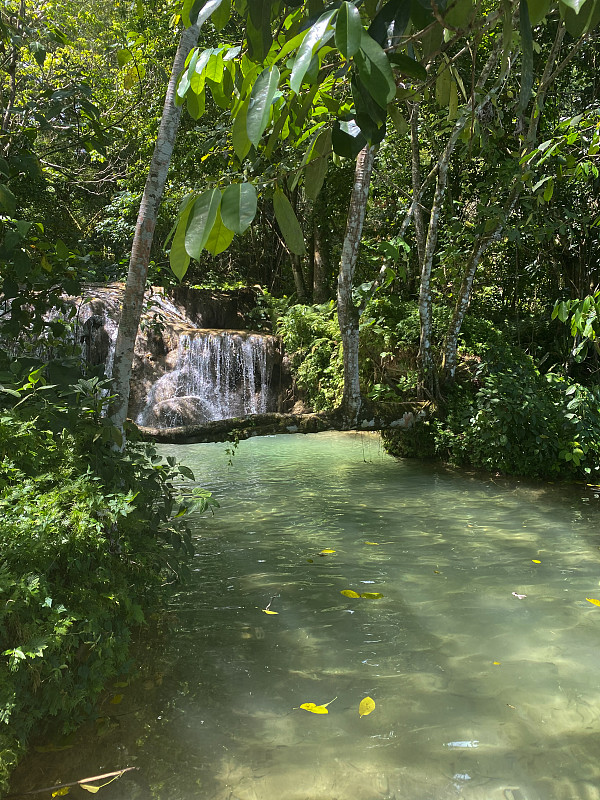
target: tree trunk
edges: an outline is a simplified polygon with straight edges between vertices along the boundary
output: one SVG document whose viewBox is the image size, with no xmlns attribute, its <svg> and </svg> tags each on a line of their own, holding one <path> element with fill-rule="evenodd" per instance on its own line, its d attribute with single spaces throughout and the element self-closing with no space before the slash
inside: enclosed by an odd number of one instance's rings
<svg viewBox="0 0 600 800">
<path fill-rule="evenodd" d="M 130 381 L 134 350 L 141 315 L 151 249 L 160 202 L 162 197 L 181 115 L 181 107 L 176 106 L 174 101 L 177 80 L 189 52 L 197 44 L 200 28 L 205 19 L 199 17 L 195 24 L 183 30 L 173 64 L 156 143 L 138 215 L 116 342 L 112 371 L 113 389 L 116 395 L 110 407 L 110 418 L 114 425 L 122 431 L 127 415 L 130 390 Z"/>
<path fill-rule="evenodd" d="M 291 265 L 296 293 L 299 303 L 308 303 L 308 294 L 300 256 L 290 253 Z"/>
<path fill-rule="evenodd" d="M 412 193 L 414 199 L 419 195 L 421 186 L 420 151 L 419 128 L 419 103 L 412 104 L 410 120 L 411 128 L 411 155 L 412 177 Z M 423 210 L 419 200 L 415 205 L 412 213 L 414 222 L 418 256 L 418 263 L 422 266 L 424 258 L 426 238 L 423 217 Z"/>
<path fill-rule="evenodd" d="M 314 208 L 313 217 L 313 299 L 314 303 L 319 304 L 325 303 L 329 299 L 328 282 L 328 268 L 324 237 L 323 236 L 323 220 L 322 215 L 327 213 L 323 203 L 317 198 Z"/>
<path fill-rule="evenodd" d="M 443 358 L 443 379 L 445 383 L 452 383 L 455 378 L 457 362 L 458 337 L 470 302 L 475 274 L 483 256 L 492 241 L 499 239 L 524 187 L 522 178 L 523 172 L 529 169 L 529 163 L 520 165 L 513 179 L 509 194 L 499 219 L 494 229 L 475 241 L 462 281 L 453 315 L 446 334 Z M 565 35 L 565 26 L 562 21 L 557 29 L 553 46 L 547 59 L 544 70 L 536 95 L 536 100 L 525 138 L 526 148 L 532 148 L 536 140 L 541 113 L 547 92 L 557 76 L 568 65 L 576 50 L 577 45 L 562 63 L 555 67 Z"/>
<path fill-rule="evenodd" d="M 342 407 L 345 429 L 356 427 L 361 405 L 359 374 L 359 314 L 352 297 L 353 280 L 365 216 L 375 152 L 373 147 L 367 146 L 358 154 L 355 171 L 355 178 L 351 196 L 339 272 L 337 297 L 338 305 L 338 316 L 343 346 L 344 384 Z"/>
</svg>

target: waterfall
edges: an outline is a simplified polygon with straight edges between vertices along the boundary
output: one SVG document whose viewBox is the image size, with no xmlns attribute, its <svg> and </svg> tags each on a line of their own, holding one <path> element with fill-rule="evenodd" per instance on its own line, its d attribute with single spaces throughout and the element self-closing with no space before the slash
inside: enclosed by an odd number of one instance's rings
<svg viewBox="0 0 600 800">
<path fill-rule="evenodd" d="M 277 337 L 232 330 L 192 330 L 187 333 L 180 333 L 173 366 L 153 383 L 136 418 L 137 424 L 150 427 L 175 427 L 181 425 L 200 424 L 210 421 L 277 410 L 278 375 L 280 354 Z"/>
</svg>

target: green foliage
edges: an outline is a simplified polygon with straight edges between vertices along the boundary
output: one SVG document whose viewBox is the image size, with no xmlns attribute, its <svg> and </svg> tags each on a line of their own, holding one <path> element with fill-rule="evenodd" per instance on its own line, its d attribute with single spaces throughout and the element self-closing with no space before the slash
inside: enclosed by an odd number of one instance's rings
<svg viewBox="0 0 600 800">
<path fill-rule="evenodd" d="M 4 784 L 17 752 L 35 726 L 51 717 L 62 729 L 70 729 L 93 710 L 94 700 L 107 680 L 125 665 L 132 629 L 144 623 L 145 613 L 161 598 L 165 584 L 186 576 L 186 560 L 194 552 L 185 516 L 191 508 L 206 509 L 213 501 L 197 490 L 184 497 L 177 485 L 194 477 L 190 470 L 170 458 L 163 462 L 151 445 L 130 442 L 123 454 L 111 447 L 111 429 L 101 416 L 107 398 L 102 380 L 81 378 L 77 383 L 63 389 L 45 382 L 41 369 L 32 370 L 24 381 L 8 384 L 6 372 L 0 398 L 0 680 L 0 786 Z"/>
<path fill-rule="evenodd" d="M 337 407 L 341 400 L 343 389 L 343 366 L 341 336 L 333 302 L 318 306 L 293 305 L 278 320 L 277 331 L 282 337 L 289 357 L 295 381 L 303 399 L 316 411 Z"/>
<path fill-rule="evenodd" d="M 439 453 L 455 463 L 466 464 L 492 471 L 535 478 L 570 478 L 596 476 L 600 470 L 600 391 L 573 384 L 554 374 L 542 375 L 532 359 L 517 350 L 505 346 L 501 349 L 490 347 L 485 359 L 478 367 L 471 385 L 457 385 L 449 398 L 447 417 L 442 421 L 436 421 L 436 446 Z"/>
</svg>

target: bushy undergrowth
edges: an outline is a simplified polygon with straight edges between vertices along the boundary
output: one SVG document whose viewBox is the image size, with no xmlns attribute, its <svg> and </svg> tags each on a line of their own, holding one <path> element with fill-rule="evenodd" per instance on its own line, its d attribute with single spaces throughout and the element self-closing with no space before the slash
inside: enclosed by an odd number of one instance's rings
<svg viewBox="0 0 600 800">
<path fill-rule="evenodd" d="M 456 385 L 449 399 L 448 413 L 444 420 L 435 422 L 437 451 L 453 463 L 466 464 L 508 474 L 539 478 L 597 478 L 600 473 L 600 390 L 569 382 L 565 378 L 552 373 L 542 374 L 530 357 L 514 348 L 497 349 L 490 347 L 478 367 L 472 383 Z"/>
<path fill-rule="evenodd" d="M 103 401 L 99 382 L 83 380 L 66 392 L 46 386 L 39 371 L 17 390 L 2 388 L 0 415 L 0 788 L 5 784 L 12 764 L 35 725 L 53 718 L 57 728 L 71 728 L 92 711 L 94 700 L 108 679 L 125 665 L 132 630 L 144 622 L 145 613 L 159 599 L 163 585 L 181 576 L 192 545 L 183 515 L 192 503 L 179 496 L 175 483 L 194 475 L 171 459 L 164 462 L 150 445 L 132 443 L 121 453 L 110 447 L 111 428 L 98 414 Z M 211 500 L 199 494 L 198 504 L 205 507 Z"/>
<path fill-rule="evenodd" d="M 283 339 L 290 362 L 296 386 L 302 399 L 316 411 L 335 407 L 340 403 L 343 391 L 343 358 L 341 338 L 334 302 L 318 306 L 296 305 L 290 307 L 278 318 L 277 331 Z"/>
</svg>

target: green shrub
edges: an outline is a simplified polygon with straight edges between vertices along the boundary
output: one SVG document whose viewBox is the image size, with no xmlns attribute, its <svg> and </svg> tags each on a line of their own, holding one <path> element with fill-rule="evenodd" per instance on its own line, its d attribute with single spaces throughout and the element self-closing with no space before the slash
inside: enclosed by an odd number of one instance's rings
<svg viewBox="0 0 600 800">
<path fill-rule="evenodd" d="M 447 415 L 443 421 L 436 421 L 436 447 L 439 453 L 454 463 L 470 465 L 507 474 L 546 479 L 557 477 L 573 478 L 595 476 L 600 470 L 600 393 L 598 389 L 589 389 L 554 375 L 542 375 L 531 358 L 516 350 L 489 348 L 487 359 L 479 365 L 473 384 L 455 386 L 449 399 Z"/>
<path fill-rule="evenodd" d="M 110 447 L 111 427 L 99 414 L 103 403 L 101 382 L 82 380 L 64 392 L 42 382 L 41 373 L 34 371 L 18 389 L 3 387 L 4 409 L 0 411 L 0 789 L 5 784 L 11 767 L 33 727 L 51 718 L 59 728 L 70 729 L 93 710 L 94 701 L 107 680 L 125 665 L 132 630 L 144 622 L 146 612 L 159 601 L 165 585 L 185 575 L 187 558 L 193 553 L 184 513 L 194 504 L 182 496 L 178 486 L 183 478 L 194 478 L 190 470 L 171 459 L 162 460 L 151 445 L 131 442 L 122 453 Z M 195 492 L 201 510 L 211 502 L 205 494 Z"/>
<path fill-rule="evenodd" d="M 297 387 L 303 400 L 316 411 L 333 408 L 340 404 L 343 391 L 343 356 L 340 331 L 334 304 L 333 302 L 318 306 L 293 305 L 278 320 L 277 331 L 283 339 Z"/>
</svg>

